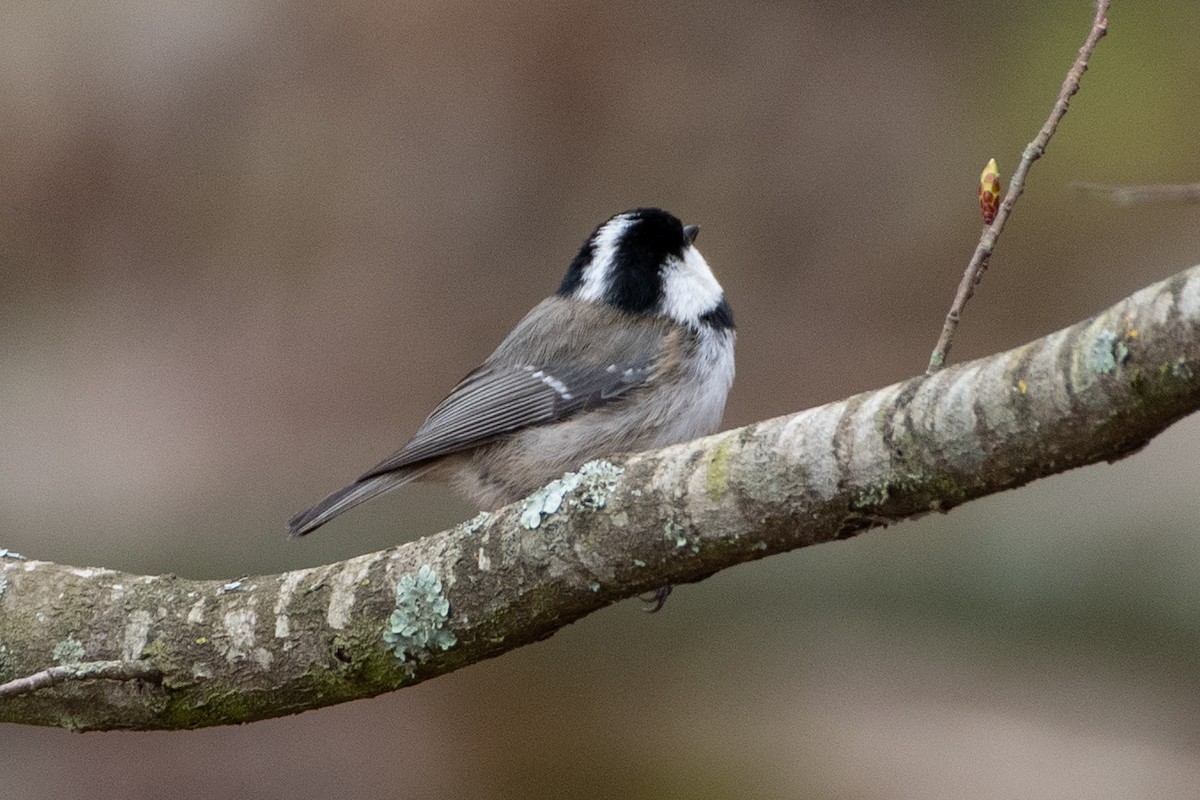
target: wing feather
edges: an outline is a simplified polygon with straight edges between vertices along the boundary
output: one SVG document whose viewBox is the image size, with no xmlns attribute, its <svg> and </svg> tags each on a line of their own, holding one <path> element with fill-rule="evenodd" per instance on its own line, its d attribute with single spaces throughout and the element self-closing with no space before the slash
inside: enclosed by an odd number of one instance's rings
<svg viewBox="0 0 1200 800">
<path fill-rule="evenodd" d="M 302 536 L 361 502 L 430 473 L 439 457 L 468 450 L 530 427 L 551 423 L 618 402 L 678 361 L 680 331 L 667 317 L 629 314 L 608 306 L 557 296 L 545 300 L 525 317 L 480 367 L 466 376 L 431 413 L 412 439 L 402 449 L 347 486 L 291 520 L 291 536 Z"/>
<path fill-rule="evenodd" d="M 582 412 L 613 402 L 645 382 L 653 371 L 656 358 L 644 358 L 634 363 L 614 363 L 603 366 L 484 366 L 467 376 L 435 409 L 406 446 L 362 476 L 361 480 L 441 456 L 478 446 L 525 428 L 563 420 Z"/>
<path fill-rule="evenodd" d="M 410 441 L 400 450 L 362 476 L 361 480 L 491 442 L 525 428 L 552 423 L 619 400 L 646 382 L 662 364 L 674 326 L 665 318 L 626 314 L 606 306 L 553 297 L 544 301 L 521 321 L 482 366 L 466 376 L 432 412 Z M 584 347 L 578 346 L 581 332 L 595 331 Z"/>
</svg>

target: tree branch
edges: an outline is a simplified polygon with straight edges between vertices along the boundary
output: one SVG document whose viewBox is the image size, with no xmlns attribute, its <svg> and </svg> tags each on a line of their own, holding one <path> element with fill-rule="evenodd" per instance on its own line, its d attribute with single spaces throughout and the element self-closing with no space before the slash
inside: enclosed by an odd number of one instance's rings
<svg viewBox="0 0 1200 800">
<path fill-rule="evenodd" d="M 1097 0 L 1094 20 L 1085 41 L 1065 78 L 1049 116 L 1033 140 L 1025 147 L 1004 199 L 990 224 L 986 226 L 960 281 L 956 294 L 928 363 L 927 374 L 933 374 L 945 365 L 962 312 L 986 270 L 997 241 L 1017 200 L 1023 192 L 1026 177 L 1034 162 L 1040 158 L 1068 109 L 1071 97 L 1078 92 L 1081 80 L 1095 46 L 1107 33 L 1109 0 Z"/>
<path fill-rule="evenodd" d="M 0 699 L 13 697 L 63 683 L 70 680 L 82 681 L 103 679 L 112 680 L 160 680 L 162 675 L 158 668 L 149 662 L 116 660 L 67 664 L 49 668 L 35 674 L 12 680 L 0 685 Z"/>
<path fill-rule="evenodd" d="M 251 721 L 366 697 L 425 680 L 541 639 L 590 612 L 663 585 L 698 581 L 726 567 L 938 511 L 1082 465 L 1123 458 L 1200 404 L 1200 265 L 1137 293 L 1096 317 L 1013 350 L 827 405 L 611 464 L 597 461 L 515 505 L 421 540 L 335 564 L 224 583 L 0 558 L 0 681 L 41 673 L 52 659 L 135 662 L 160 680 L 96 680 L 76 674 L 0 700 L 0 720 L 83 729 L 186 728 Z"/>
<path fill-rule="evenodd" d="M 1129 205 L 1143 203 L 1200 203 L 1200 183 L 1177 184 L 1124 185 L 1076 182 L 1071 185 L 1079 191 L 1105 199 L 1119 205 Z"/>
</svg>

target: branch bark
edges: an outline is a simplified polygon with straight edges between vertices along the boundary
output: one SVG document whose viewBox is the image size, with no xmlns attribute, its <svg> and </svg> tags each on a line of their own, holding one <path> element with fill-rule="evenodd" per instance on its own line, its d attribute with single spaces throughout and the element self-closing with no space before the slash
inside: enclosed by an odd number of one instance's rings
<svg viewBox="0 0 1200 800">
<path fill-rule="evenodd" d="M 0 556 L 0 681 L 19 687 L 0 697 L 0 721 L 92 729 L 167 729 L 247 722 L 375 695 L 428 679 L 541 639 L 588 613 L 659 586 L 698 581 L 726 567 L 938 511 L 1079 466 L 1123 458 L 1200 404 L 1200 265 L 1149 287 L 1091 319 L 1012 350 L 831 404 L 614 463 L 595 462 L 525 501 L 418 541 L 331 565 L 228 582 L 187 580 L 173 575 L 142 576 Z M 53 663 L 135 662 L 139 667 L 62 670 Z"/>
</svg>

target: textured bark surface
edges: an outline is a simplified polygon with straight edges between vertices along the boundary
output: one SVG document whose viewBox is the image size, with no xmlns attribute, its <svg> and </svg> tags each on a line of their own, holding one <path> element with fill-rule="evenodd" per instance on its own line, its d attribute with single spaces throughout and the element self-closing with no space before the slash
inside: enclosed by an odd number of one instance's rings
<svg viewBox="0 0 1200 800">
<path fill-rule="evenodd" d="M 599 462 L 511 507 L 410 544 L 321 567 L 225 582 L 130 574 L 0 557 L 0 683 L 27 679 L 0 694 L 0 720 L 78 728 L 189 728 L 273 717 L 393 690 L 539 640 L 594 610 L 660 586 L 700 580 L 723 568 L 953 506 L 1079 466 L 1124 457 L 1200 404 L 1200 273 L 1199 266 L 1142 291 L 1093 318 L 1016 349 L 802 412 L 611 464 Z M 125 677 L 108 662 L 115 662 L 139 662 Z M 57 665 L 77 665 L 34 681 L 28 679 Z"/>
</svg>

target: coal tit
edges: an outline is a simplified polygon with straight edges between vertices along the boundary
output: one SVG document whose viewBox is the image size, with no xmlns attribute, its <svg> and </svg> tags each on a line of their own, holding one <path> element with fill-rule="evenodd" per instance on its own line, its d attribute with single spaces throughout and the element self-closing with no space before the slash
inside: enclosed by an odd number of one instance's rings
<svg viewBox="0 0 1200 800">
<path fill-rule="evenodd" d="M 290 520 L 290 536 L 301 537 L 358 504 L 413 480 L 444 480 L 486 510 L 512 503 L 591 459 L 668 445 L 713 433 L 719 425 L 734 374 L 734 321 L 722 289 L 694 244 L 698 229 L 657 208 L 640 208 L 615 215 L 592 231 L 571 263 L 557 292 L 530 311 L 479 368 L 468 374 L 433 411 L 405 447 L 345 487 Z"/>
</svg>

